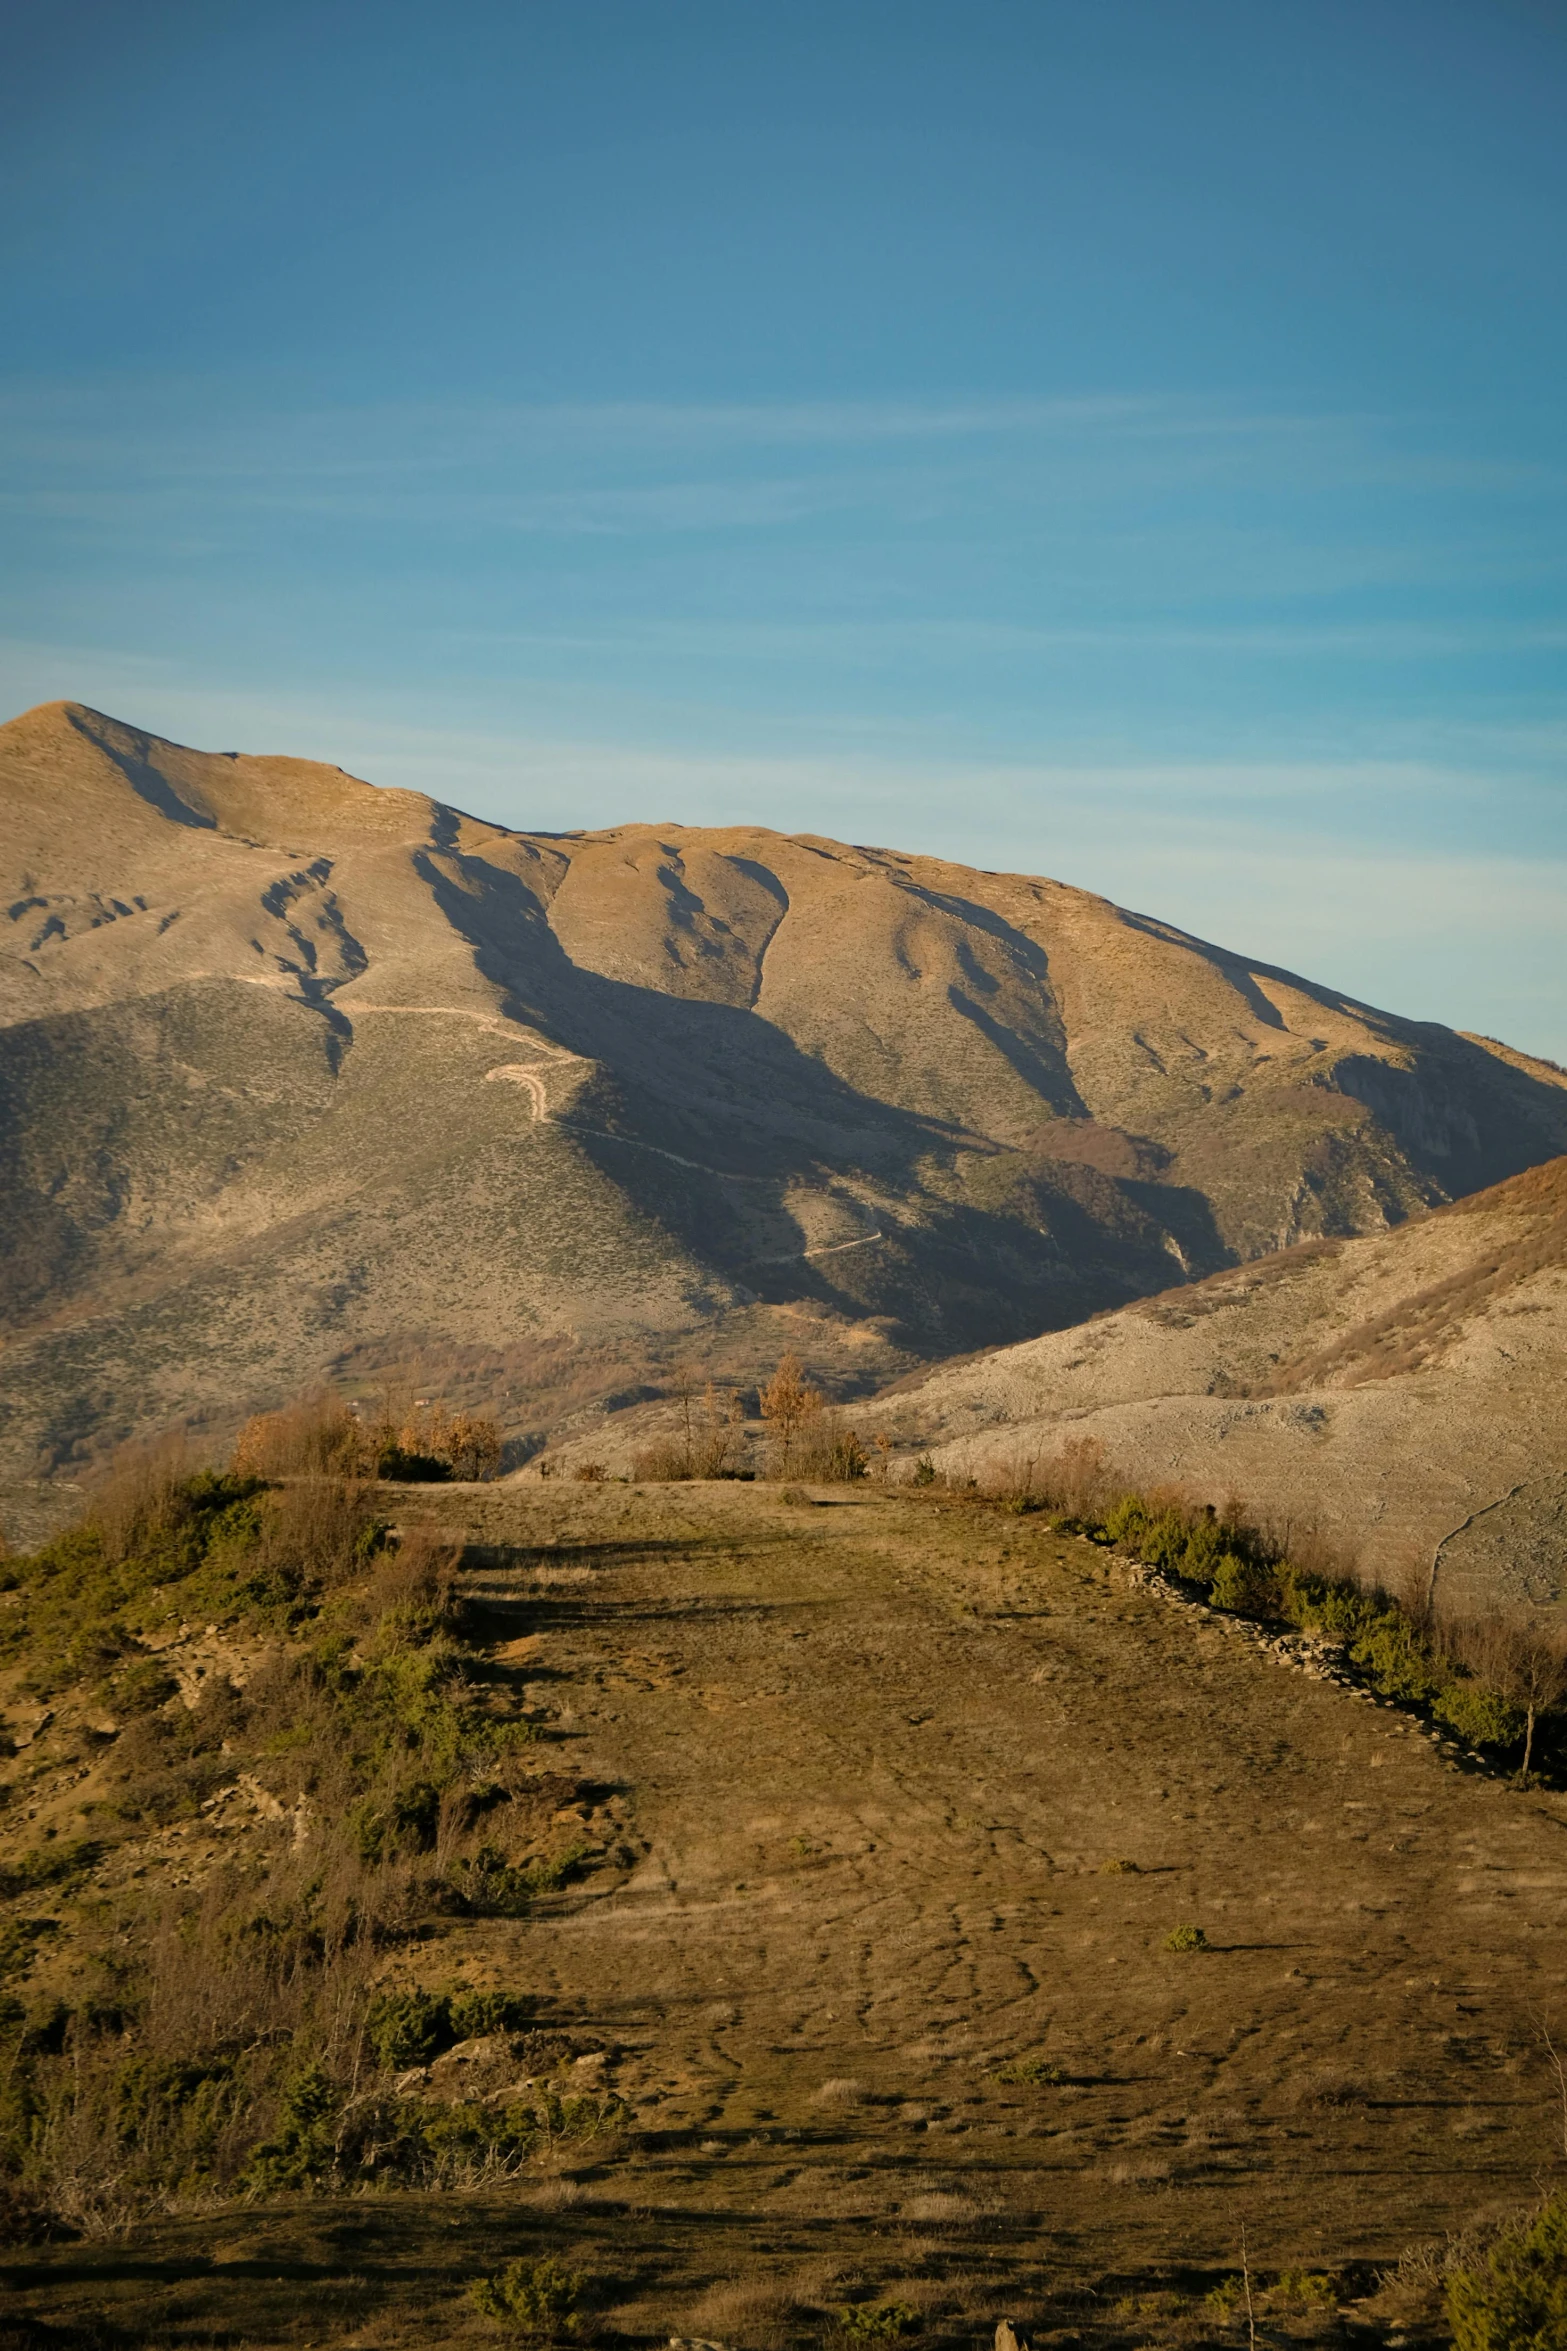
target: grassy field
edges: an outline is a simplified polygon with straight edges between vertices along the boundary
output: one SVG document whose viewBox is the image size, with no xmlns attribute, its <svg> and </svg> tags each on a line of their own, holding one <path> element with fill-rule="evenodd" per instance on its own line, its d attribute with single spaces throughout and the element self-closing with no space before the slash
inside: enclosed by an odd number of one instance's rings
<svg viewBox="0 0 1567 2351">
<path fill-rule="evenodd" d="M 473 1670 L 534 1733 L 525 1753 L 541 1847 L 569 1864 L 514 1916 L 426 1916 L 379 1959 L 376 1989 L 506 1986 L 528 1998 L 531 2037 L 474 2039 L 404 2070 L 408 2098 L 498 2097 L 523 2080 L 601 2099 L 614 2127 L 543 2138 L 501 2176 L 450 2189 L 179 2200 L 124 2229 L 0 2254 L 14 2341 L 68 2342 L 79 2328 L 125 2343 L 398 2346 L 495 2337 L 468 2288 L 512 2259 L 553 2253 L 583 2276 L 581 2331 L 611 2339 L 701 2338 L 766 2351 L 825 2339 L 974 2341 L 1006 2314 L 1047 2342 L 1244 2342 L 1243 2254 L 1264 2339 L 1417 2340 L 1434 2325 L 1430 2277 L 1378 2284 L 1407 2248 L 1517 2209 L 1563 2175 L 1564 2107 L 1547 2039 L 1565 2048 L 1563 1797 L 1458 1768 L 1402 1713 L 1322 1680 L 1219 1615 L 1171 1607 L 1094 1545 L 976 1503 L 856 1488 L 534 1486 L 408 1490 L 389 1502 L 404 1529 L 459 1540 Z M 82 1834 L 105 1766 L 79 1736 L 85 1698 L 30 1706 L 12 1690 L 6 1716 L 40 1728 L 7 1766 L 6 1852 Z M 301 1831 L 221 1803 L 122 1841 L 98 1878 L 197 1883 L 230 1841 Z M 92 1878 L 62 1905 L 38 1983 L 88 1934 L 105 1888 Z"/>
</svg>

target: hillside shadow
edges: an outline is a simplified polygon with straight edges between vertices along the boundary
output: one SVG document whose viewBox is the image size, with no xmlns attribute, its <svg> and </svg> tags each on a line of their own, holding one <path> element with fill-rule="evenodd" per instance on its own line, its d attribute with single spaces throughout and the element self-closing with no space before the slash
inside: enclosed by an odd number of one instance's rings
<svg viewBox="0 0 1567 2351">
<path fill-rule="evenodd" d="M 1107 1178 L 1109 1217 L 1093 1218 L 1091 1244 L 1069 1246 L 1018 1210 L 1005 1214 L 931 1189 L 932 1166 L 954 1177 L 968 1157 L 996 1158 L 1005 1147 L 951 1119 L 902 1109 L 863 1093 L 752 1009 L 674 995 L 584 969 L 569 958 L 528 885 L 504 869 L 451 851 L 418 857 L 420 871 L 451 927 L 471 945 L 479 971 L 502 991 L 506 1013 L 594 1067 L 559 1122 L 580 1149 L 693 1255 L 765 1303 L 810 1302 L 832 1311 L 886 1316 L 904 1342 L 945 1352 L 1054 1328 L 1168 1284 L 1176 1259 L 1129 1243 L 1116 1226 L 1169 1228 L 1149 1194 Z M 918 1205 L 910 1226 L 806 1257 L 806 1239 L 785 1203 L 793 1186 L 816 1191 L 843 1175 L 860 1175 Z M 960 1006 L 1049 1111 L 1073 1115 L 1083 1107 L 1046 1069 L 1037 1045 L 966 1002 Z M 1208 1263 L 1223 1260 L 1205 1198 L 1184 1192 L 1169 1203 L 1185 1249 L 1206 1222 Z M 799 1254 L 777 1253 L 778 1232 L 799 1234 Z"/>
</svg>

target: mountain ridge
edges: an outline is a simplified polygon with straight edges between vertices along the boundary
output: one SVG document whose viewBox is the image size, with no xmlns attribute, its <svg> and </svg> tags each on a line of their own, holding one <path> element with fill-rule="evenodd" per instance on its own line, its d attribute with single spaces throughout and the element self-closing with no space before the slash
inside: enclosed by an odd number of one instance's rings
<svg viewBox="0 0 1567 2351">
<path fill-rule="evenodd" d="M 1059 882 L 749 826 L 520 833 L 308 761 L 192 751 L 74 704 L 47 704 L 0 728 L 8 916 L 0 977 L 7 1227 L 6 1473 L 53 1476 L 160 1419 L 229 1419 L 310 1379 L 460 1378 L 484 1388 L 518 1443 L 535 1442 L 580 1392 L 659 1383 L 677 1353 L 744 1379 L 792 1343 L 840 1393 L 860 1392 L 935 1358 L 1031 1335 L 1316 1233 L 1373 1231 L 1567 1149 L 1567 1076 L 1504 1046 L 1390 1015 Z"/>
<path fill-rule="evenodd" d="M 1276 1528 L 1309 1527 L 1359 1559 L 1363 1572 L 1469 1615 L 1499 1606 L 1554 1611 L 1567 1602 L 1567 1432 L 1560 1407 L 1567 1390 L 1567 1159 L 1562 1157 L 1377 1236 L 1318 1240 L 959 1367 L 939 1367 L 911 1392 L 885 1400 L 881 1417 L 907 1442 L 922 1441 L 951 1475 L 1027 1477 L 1071 1447 L 1097 1447 L 1110 1475 L 1135 1485 L 1175 1484 L 1218 1505 L 1233 1493 Z"/>
</svg>

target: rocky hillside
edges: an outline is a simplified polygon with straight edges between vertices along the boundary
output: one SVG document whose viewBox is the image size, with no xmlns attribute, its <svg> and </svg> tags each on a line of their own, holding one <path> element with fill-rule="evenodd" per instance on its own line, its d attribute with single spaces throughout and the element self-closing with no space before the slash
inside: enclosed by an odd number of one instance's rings
<svg viewBox="0 0 1567 2351">
<path fill-rule="evenodd" d="M 496 1408 L 516 1441 L 561 1427 L 579 1406 L 648 1393 L 677 1354 L 746 1380 L 790 1342 L 842 1393 L 860 1392 L 924 1361 L 1026 1337 L 1314 1236 L 1374 1232 L 1567 1149 L 1567 1076 L 1483 1040 L 1396 1019 L 1058 883 L 761 830 L 636 826 L 560 836 L 518 834 L 308 762 L 187 751 L 72 704 L 49 704 L 0 729 L 6 922 L 0 977 L 6 1472 L 14 1481 L 61 1475 L 114 1438 L 184 1416 L 221 1424 L 323 1372 L 363 1389 L 388 1376 Z"/>
<path fill-rule="evenodd" d="M 1353 1240 L 1319 1239 L 1088 1323 L 935 1375 L 883 1411 L 905 1441 L 931 1443 L 941 1464 L 962 1474 L 1025 1474 L 1086 1440 L 1133 1483 L 1177 1482 L 1217 1502 L 1234 1492 L 1280 1525 L 1316 1526 L 1398 1584 L 1413 1576 L 1443 1604 L 1468 1611 L 1502 1602 L 1551 1608 L 1567 1595 L 1567 1164 L 1563 1158 L 1383 1235 Z"/>
</svg>

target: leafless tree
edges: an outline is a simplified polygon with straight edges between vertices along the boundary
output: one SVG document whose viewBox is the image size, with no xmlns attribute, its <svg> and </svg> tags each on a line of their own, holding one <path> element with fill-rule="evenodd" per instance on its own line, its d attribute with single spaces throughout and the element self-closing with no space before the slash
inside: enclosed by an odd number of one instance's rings
<svg viewBox="0 0 1567 2351">
<path fill-rule="evenodd" d="M 1521 1614 L 1497 1612 L 1467 1623 L 1458 1630 L 1453 1643 L 1464 1665 L 1524 1715 L 1525 1743 L 1521 1776 L 1529 1777 L 1538 1716 L 1560 1706 L 1567 1695 L 1567 1635 L 1561 1626 Z"/>
</svg>

